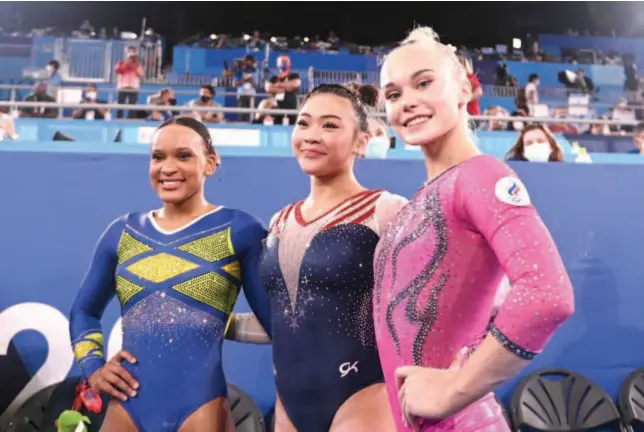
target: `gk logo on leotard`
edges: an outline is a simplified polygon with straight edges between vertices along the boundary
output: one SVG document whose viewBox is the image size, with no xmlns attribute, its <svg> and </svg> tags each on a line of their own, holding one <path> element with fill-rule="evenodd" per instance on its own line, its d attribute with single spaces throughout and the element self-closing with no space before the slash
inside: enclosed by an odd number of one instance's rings
<svg viewBox="0 0 644 432">
<path fill-rule="evenodd" d="M 339 366 L 339 371 L 341 374 L 341 378 L 343 378 L 353 371 L 357 373 L 358 372 L 358 368 L 357 367 L 358 361 L 357 361 L 353 363 L 349 362 L 345 362 Z"/>
</svg>

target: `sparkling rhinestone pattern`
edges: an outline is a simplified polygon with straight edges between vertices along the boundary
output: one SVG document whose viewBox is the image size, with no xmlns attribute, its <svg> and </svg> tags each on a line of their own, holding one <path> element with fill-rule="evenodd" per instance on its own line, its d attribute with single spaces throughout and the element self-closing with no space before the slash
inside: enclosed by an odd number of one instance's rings
<svg viewBox="0 0 644 432">
<path fill-rule="evenodd" d="M 554 331 L 574 311 L 572 288 L 553 240 L 524 192 L 520 200 L 513 200 L 511 194 L 523 186 L 506 164 L 488 156 L 477 156 L 447 171 L 422 187 L 399 215 L 379 242 L 374 263 L 375 285 L 374 307 L 377 339 L 390 400 L 397 400 L 395 369 L 403 365 L 445 368 L 453 361 L 456 354 L 465 348 L 472 354 L 488 332 L 507 349 L 522 358 L 530 360 L 542 349 Z M 478 430 L 498 416 L 494 411 L 486 421 L 454 417 L 441 422 L 423 425 L 422 432 Z M 488 330 L 498 288 L 504 271 L 513 285 Z M 400 406 L 392 405 L 398 428 L 402 430 Z"/>
<path fill-rule="evenodd" d="M 221 318 L 195 308 L 180 300 L 162 292 L 155 292 L 138 302 L 123 315 L 123 348 L 130 348 L 140 362 L 150 364 L 170 358 L 180 359 L 180 364 L 182 368 L 201 367 L 212 368 L 213 357 L 220 361 L 219 356 L 212 356 L 208 354 L 223 342 L 225 323 Z"/>
<path fill-rule="evenodd" d="M 121 264 L 125 262 L 130 259 L 149 251 L 153 250 L 153 248 L 146 244 L 134 238 L 131 234 L 126 231 L 123 231 L 119 243 L 117 252 L 118 254 L 118 263 Z"/>
<path fill-rule="evenodd" d="M 192 278 L 184 282 L 172 286 L 172 289 L 223 312 L 227 314 L 231 313 L 237 298 L 238 292 L 236 285 L 222 276 L 214 272 L 208 272 L 208 273 Z"/>
<path fill-rule="evenodd" d="M 192 262 L 170 254 L 164 252 L 147 257 L 134 263 L 127 267 L 128 271 L 142 279 L 153 282 L 158 283 L 164 282 L 177 276 L 198 268 L 198 264 Z"/>
<path fill-rule="evenodd" d="M 119 301 L 122 307 L 124 307 L 132 297 L 142 292 L 145 288 L 142 286 L 128 280 L 122 276 L 116 276 L 116 290 Z"/>
<path fill-rule="evenodd" d="M 214 262 L 223 260 L 232 256 L 235 254 L 231 238 L 231 228 L 227 228 L 220 231 L 180 246 L 176 249 L 187 252 L 197 257 L 205 260 L 209 262 Z"/>
</svg>

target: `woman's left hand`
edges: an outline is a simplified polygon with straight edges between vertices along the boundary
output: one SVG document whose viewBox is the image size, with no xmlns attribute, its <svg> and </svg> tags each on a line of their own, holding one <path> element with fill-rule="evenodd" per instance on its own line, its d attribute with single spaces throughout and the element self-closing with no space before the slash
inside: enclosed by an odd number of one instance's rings
<svg viewBox="0 0 644 432">
<path fill-rule="evenodd" d="M 404 366 L 397 369 L 396 374 L 399 400 L 405 422 L 408 427 L 419 430 L 418 418 L 436 420 L 444 419 L 462 408 L 455 399 L 454 383 L 461 366 L 462 352 L 457 357 L 448 369 L 438 369 L 415 366 Z"/>
</svg>

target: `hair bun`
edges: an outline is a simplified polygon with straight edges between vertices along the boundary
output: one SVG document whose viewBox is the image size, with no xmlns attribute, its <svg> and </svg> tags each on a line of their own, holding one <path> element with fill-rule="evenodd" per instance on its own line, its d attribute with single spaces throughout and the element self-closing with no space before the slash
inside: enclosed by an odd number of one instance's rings
<svg viewBox="0 0 644 432">
<path fill-rule="evenodd" d="M 354 93 L 362 103 L 364 106 L 374 107 L 378 106 L 380 93 L 377 87 L 370 85 L 363 85 L 353 82 L 346 85 L 346 87 Z"/>
</svg>

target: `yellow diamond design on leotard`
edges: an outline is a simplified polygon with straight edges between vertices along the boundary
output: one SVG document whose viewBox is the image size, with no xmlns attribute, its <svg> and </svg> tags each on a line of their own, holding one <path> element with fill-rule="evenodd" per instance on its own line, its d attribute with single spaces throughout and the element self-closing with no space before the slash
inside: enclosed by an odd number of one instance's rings
<svg viewBox="0 0 644 432">
<path fill-rule="evenodd" d="M 152 248 L 136 239 L 126 232 L 123 232 L 118 245 L 117 255 L 118 257 L 118 263 L 121 264 L 130 259 L 134 257 L 144 253 L 152 250 Z"/>
<path fill-rule="evenodd" d="M 231 313 L 238 295 L 238 289 L 235 284 L 219 274 L 210 272 L 171 287 L 175 290 L 198 301 L 221 311 L 227 314 Z"/>
<path fill-rule="evenodd" d="M 144 287 L 136 284 L 128 280 L 121 276 L 117 276 L 116 281 L 116 287 L 117 295 L 121 304 L 121 307 L 124 307 L 131 298 L 144 290 Z"/>
<path fill-rule="evenodd" d="M 176 249 L 183 251 L 210 262 L 216 262 L 234 255 L 234 250 L 231 238 L 231 232 L 230 228 L 226 229 L 180 246 Z"/>
<path fill-rule="evenodd" d="M 161 253 L 143 259 L 127 267 L 128 271 L 141 278 L 156 283 L 164 282 L 177 276 L 195 269 L 200 266 L 184 259 L 165 253 Z"/>
<path fill-rule="evenodd" d="M 238 280 L 241 280 L 241 267 L 239 262 L 235 261 L 230 263 L 223 266 L 222 269 L 223 270 L 234 277 Z"/>
</svg>

